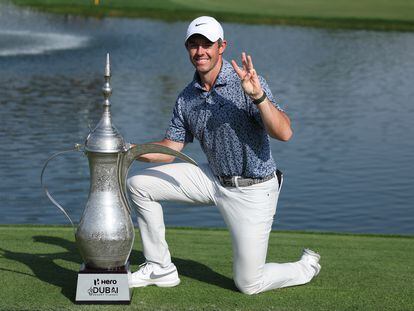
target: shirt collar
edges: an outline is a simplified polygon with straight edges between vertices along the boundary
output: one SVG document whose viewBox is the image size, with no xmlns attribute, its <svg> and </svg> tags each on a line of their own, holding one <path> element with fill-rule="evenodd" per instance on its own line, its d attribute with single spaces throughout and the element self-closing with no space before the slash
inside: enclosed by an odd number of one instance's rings
<svg viewBox="0 0 414 311">
<path fill-rule="evenodd" d="M 224 59 L 223 60 L 222 65 L 219 73 L 213 87 L 214 88 L 218 86 L 225 86 L 229 80 L 230 74 L 228 74 L 232 71 L 232 67 L 230 63 Z M 194 74 L 193 81 L 193 86 L 201 90 L 204 90 L 201 84 L 201 81 L 199 75 L 196 70 Z"/>
</svg>

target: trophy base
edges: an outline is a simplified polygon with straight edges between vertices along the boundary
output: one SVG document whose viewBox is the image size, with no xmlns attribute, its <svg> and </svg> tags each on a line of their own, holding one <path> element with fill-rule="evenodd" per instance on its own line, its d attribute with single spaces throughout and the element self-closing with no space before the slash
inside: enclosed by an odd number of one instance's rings
<svg viewBox="0 0 414 311">
<path fill-rule="evenodd" d="M 129 262 L 126 266 L 111 270 L 103 269 L 91 269 L 82 264 L 79 271 L 78 276 L 75 302 L 78 304 L 130 304 L 132 296 L 132 289 L 130 289 L 128 280 L 131 273 L 129 267 Z"/>
</svg>

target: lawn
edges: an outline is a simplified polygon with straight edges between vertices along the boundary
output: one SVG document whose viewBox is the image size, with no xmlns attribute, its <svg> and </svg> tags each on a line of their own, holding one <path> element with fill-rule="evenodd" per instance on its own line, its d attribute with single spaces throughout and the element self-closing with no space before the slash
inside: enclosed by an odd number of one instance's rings
<svg viewBox="0 0 414 311">
<path fill-rule="evenodd" d="M 12 226 L 2 225 L 0 229 L 0 270 L 1 276 L 0 310 L 331 310 L 414 310 L 414 237 L 288 232 L 272 232 L 269 246 L 268 261 L 280 262 L 293 261 L 299 257 L 303 247 L 309 247 L 320 252 L 322 269 L 320 275 L 308 285 L 275 290 L 252 296 L 243 295 L 235 289 L 232 279 L 232 266 L 230 236 L 226 230 L 167 228 L 167 237 L 174 262 L 178 268 L 181 279 L 180 286 L 173 288 L 163 288 L 151 287 L 134 289 L 132 303 L 128 306 L 112 306 L 74 305 L 74 299 L 77 274 L 81 261 L 75 245 L 73 231 L 70 227 L 50 226 Z M 133 271 L 144 260 L 138 232 L 131 257 Z"/>
<path fill-rule="evenodd" d="M 414 30 L 414 0 L 334 0 L 255 0 L 254 3 L 250 0 L 121 0 L 11 0 L 15 4 L 27 6 L 50 12 L 66 14 L 75 14 L 102 17 L 107 16 L 138 17 L 150 17 L 171 20 L 189 20 L 203 14 L 212 15 L 223 21 L 249 23 L 283 24 L 338 28 L 355 28 L 387 30 Z"/>
</svg>

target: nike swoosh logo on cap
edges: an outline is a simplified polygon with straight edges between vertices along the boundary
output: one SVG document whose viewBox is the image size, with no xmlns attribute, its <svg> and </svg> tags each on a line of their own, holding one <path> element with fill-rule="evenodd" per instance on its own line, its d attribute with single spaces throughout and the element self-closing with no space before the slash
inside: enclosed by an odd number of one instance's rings
<svg viewBox="0 0 414 311">
<path fill-rule="evenodd" d="M 151 272 L 150 277 L 150 279 L 155 279 L 160 278 L 166 276 L 175 272 L 175 270 L 169 272 L 168 273 L 160 274 L 154 274 L 154 272 Z"/>
<path fill-rule="evenodd" d="M 195 24 L 196 28 L 197 27 L 208 23 L 198 23 L 200 24 Z"/>
</svg>

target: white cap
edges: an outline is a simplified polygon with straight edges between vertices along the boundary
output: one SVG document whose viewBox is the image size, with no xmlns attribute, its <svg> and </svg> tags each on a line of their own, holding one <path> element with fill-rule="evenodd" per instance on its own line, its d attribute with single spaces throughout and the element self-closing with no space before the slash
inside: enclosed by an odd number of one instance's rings
<svg viewBox="0 0 414 311">
<path fill-rule="evenodd" d="M 185 42 L 187 41 L 189 37 L 195 34 L 199 34 L 202 35 L 212 42 L 216 42 L 219 39 L 224 39 L 224 35 L 222 27 L 218 21 L 212 17 L 206 16 L 202 16 L 193 20 L 188 27 Z"/>
</svg>

